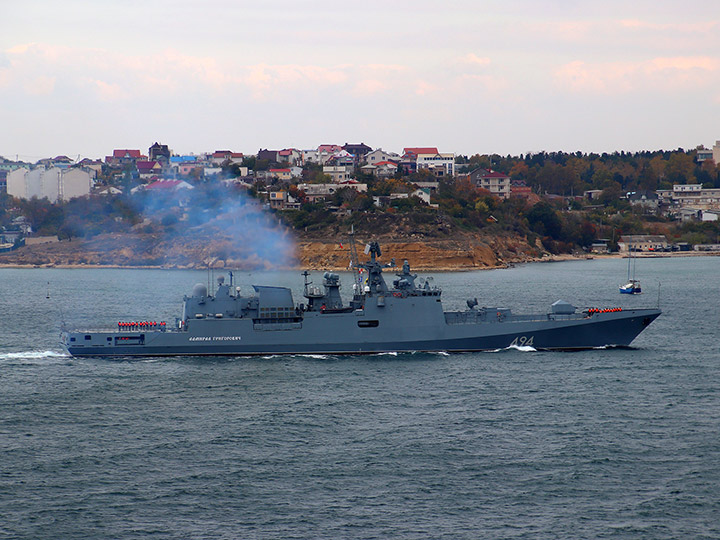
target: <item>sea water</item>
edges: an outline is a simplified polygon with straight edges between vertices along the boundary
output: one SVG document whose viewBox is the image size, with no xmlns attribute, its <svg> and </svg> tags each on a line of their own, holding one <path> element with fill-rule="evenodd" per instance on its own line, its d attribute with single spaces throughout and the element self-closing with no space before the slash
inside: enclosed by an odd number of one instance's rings
<svg viewBox="0 0 720 540">
<path fill-rule="evenodd" d="M 619 295 L 618 287 L 626 276 L 626 261 L 613 259 L 525 265 L 498 271 L 435 274 L 432 284 L 442 287 L 445 308 L 464 309 L 467 298 L 477 298 L 480 306 L 512 308 L 516 312 L 546 312 L 553 301 L 563 299 L 581 307 L 662 307 L 663 313 L 629 348 L 568 352 L 538 352 L 529 348 L 467 354 L 388 354 L 365 356 L 273 356 L 262 358 L 158 358 L 121 361 L 70 358 L 59 344 L 60 326 L 110 326 L 129 320 L 174 321 L 194 284 L 214 281 L 207 272 L 103 269 L 0 269 L 0 538 L 305 538 L 563 538 L 720 538 L 720 317 L 718 313 L 720 257 L 639 259 L 636 270 L 645 292 L 639 296 Z M 252 283 L 289 285 L 300 302 L 302 279 L 298 272 L 236 273 L 234 282 L 249 294 Z M 346 296 L 351 289 L 351 275 L 342 275 Z"/>
</svg>

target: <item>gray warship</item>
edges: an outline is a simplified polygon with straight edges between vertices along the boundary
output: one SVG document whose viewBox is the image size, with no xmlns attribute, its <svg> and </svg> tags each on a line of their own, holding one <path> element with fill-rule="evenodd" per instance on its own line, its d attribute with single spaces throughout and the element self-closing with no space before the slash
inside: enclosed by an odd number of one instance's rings
<svg viewBox="0 0 720 540">
<path fill-rule="evenodd" d="M 662 312 L 658 309 L 579 309 L 564 301 L 554 302 L 546 314 L 513 314 L 508 308 L 478 307 L 477 299 L 469 299 L 465 311 L 443 311 L 440 288 L 430 285 L 428 279 L 419 285 L 406 260 L 388 288 L 382 270 L 395 266 L 394 260 L 387 264 L 380 264 L 381 250 L 377 241 L 365 246 L 370 259 L 360 264 L 353 246 L 355 280 L 352 298 L 346 306 L 340 293 L 340 275 L 324 272 L 322 287 L 311 284 L 305 271 L 304 302 L 295 304 L 290 288 L 254 285 L 254 295 L 243 296 L 233 283 L 232 272 L 228 283 L 219 277 L 216 292 L 210 295 L 205 285 L 195 285 L 191 296 L 184 297 L 183 315 L 172 325 L 154 322 L 121 322 L 111 329 L 62 331 L 61 340 L 71 355 L 81 357 L 205 356 L 308 354 L 363 354 L 387 352 L 461 352 L 504 349 L 510 347 L 531 347 L 538 350 L 566 350 L 628 346 Z"/>
</svg>

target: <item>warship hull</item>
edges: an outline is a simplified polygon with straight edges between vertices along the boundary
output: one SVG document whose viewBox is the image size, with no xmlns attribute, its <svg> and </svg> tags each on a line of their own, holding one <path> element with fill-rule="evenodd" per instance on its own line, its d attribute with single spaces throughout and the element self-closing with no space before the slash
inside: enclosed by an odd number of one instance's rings
<svg viewBox="0 0 720 540">
<path fill-rule="evenodd" d="M 209 294 L 204 284 L 196 284 L 191 296 L 184 297 L 183 314 L 171 328 L 164 323 L 120 323 L 113 329 L 63 331 L 61 339 L 72 356 L 110 357 L 275 355 L 290 354 L 367 354 L 387 352 L 457 352 L 492 350 L 513 347 L 564 350 L 627 346 L 661 313 L 659 309 L 588 309 L 579 311 L 567 302 L 555 301 L 548 313 L 525 315 L 515 314 L 508 308 L 478 307 L 477 299 L 468 299 L 466 311 L 443 311 L 440 288 L 430 285 L 428 280 L 418 286 L 407 261 L 390 288 L 384 281 L 383 268 L 394 267 L 394 261 L 383 266 L 375 259 L 381 252 L 375 241 L 367 246 L 371 261 L 353 266 L 359 270 L 349 305 L 345 305 L 341 296 L 339 275 L 326 272 L 323 277 L 323 289 L 312 285 L 305 271 L 304 303 L 295 304 L 289 288 L 253 285 L 254 294 L 245 296 L 233 285 L 231 272 L 229 285 L 219 278 L 216 294 Z"/>
<path fill-rule="evenodd" d="M 364 354 L 386 352 L 431 351 L 457 352 L 493 350 L 511 347 L 532 347 L 539 350 L 565 350 L 628 346 L 661 312 L 656 309 L 634 309 L 617 312 L 596 313 L 588 316 L 555 318 L 550 314 L 539 316 L 509 316 L 499 319 L 495 316 L 489 321 L 467 321 L 466 312 L 450 312 L 437 324 L 415 325 L 410 328 L 405 324 L 398 324 L 372 313 L 319 314 L 306 318 L 300 323 L 288 323 L 284 325 L 254 324 L 250 321 L 217 320 L 213 319 L 189 321 L 184 330 L 148 331 L 80 331 L 63 333 L 63 341 L 72 356 L 125 357 L 150 356 L 210 356 L 297 354 Z M 387 312 L 393 311 L 391 306 L 386 305 Z"/>
</svg>

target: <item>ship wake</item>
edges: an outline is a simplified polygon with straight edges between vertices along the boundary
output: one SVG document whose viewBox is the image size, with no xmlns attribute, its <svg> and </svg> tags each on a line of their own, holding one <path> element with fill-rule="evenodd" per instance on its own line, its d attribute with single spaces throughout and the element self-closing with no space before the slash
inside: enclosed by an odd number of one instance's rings
<svg viewBox="0 0 720 540">
<path fill-rule="evenodd" d="M 512 351 L 529 352 L 537 352 L 537 349 L 531 346 L 523 345 L 525 346 L 519 345 L 511 345 L 507 347 L 495 349 L 489 352 L 497 353 L 498 352 Z"/>
<path fill-rule="evenodd" d="M 25 351 L 4 353 L 0 353 L 0 363 L 13 362 L 40 363 L 47 360 L 66 359 L 72 357 L 67 353 L 47 350 L 45 351 Z"/>
</svg>

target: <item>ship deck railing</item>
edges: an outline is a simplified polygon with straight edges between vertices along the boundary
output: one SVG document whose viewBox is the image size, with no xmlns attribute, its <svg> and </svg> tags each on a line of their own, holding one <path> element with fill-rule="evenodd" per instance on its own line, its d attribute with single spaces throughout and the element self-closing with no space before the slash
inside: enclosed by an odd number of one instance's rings
<svg viewBox="0 0 720 540">
<path fill-rule="evenodd" d="M 566 314 L 555 314 L 549 313 L 543 314 L 521 315 L 512 314 L 507 310 L 499 311 L 485 311 L 445 312 L 445 319 L 447 324 L 474 324 L 484 322 L 539 322 L 567 320 L 582 320 L 588 316 L 582 313 Z"/>
<path fill-rule="evenodd" d="M 132 334 L 152 332 L 171 333 L 181 333 L 186 331 L 175 327 L 167 327 L 163 330 L 158 327 L 134 328 L 119 328 L 116 326 L 110 326 L 108 327 L 76 328 L 66 329 L 61 330 L 70 333 L 113 333 Z"/>
</svg>

